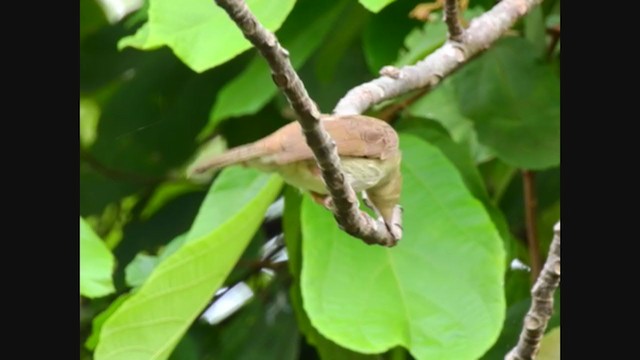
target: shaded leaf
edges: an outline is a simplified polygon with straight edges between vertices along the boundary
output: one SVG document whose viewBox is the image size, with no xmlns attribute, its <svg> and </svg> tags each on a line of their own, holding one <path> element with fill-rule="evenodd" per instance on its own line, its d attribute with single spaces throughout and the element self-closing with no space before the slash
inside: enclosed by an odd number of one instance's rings
<svg viewBox="0 0 640 360">
<path fill-rule="evenodd" d="M 537 62 L 537 53 L 529 42 L 521 38 L 512 38 L 501 39 L 489 50 L 474 61 L 465 66 L 453 78 L 462 115 L 474 121 L 480 142 L 490 147 L 503 161 L 518 167 L 530 169 L 541 169 L 560 164 L 560 87 L 559 80 L 550 67 Z"/>
<path fill-rule="evenodd" d="M 196 72 L 202 72 L 208 69 L 226 62 L 251 47 L 249 41 L 245 39 L 236 25 L 228 16 L 224 10 L 211 1 L 201 0 L 152 0 L 149 5 L 148 14 L 148 21 L 134 35 L 123 38 L 118 45 L 120 49 L 129 46 L 145 50 L 150 50 L 166 45 L 172 49 L 176 56 Z M 272 1 L 246 0 L 247 5 L 264 27 L 271 31 L 275 31 L 280 27 L 295 4 L 295 0 Z"/>
<path fill-rule="evenodd" d="M 223 87 L 217 97 L 210 114 L 208 123 L 198 136 L 200 140 L 211 134 L 219 122 L 226 118 L 255 113 L 265 106 L 278 90 L 272 80 L 270 68 L 262 55 L 256 54 L 245 70 Z M 297 69 L 305 63 L 312 53 L 322 42 L 346 3 L 345 1 L 332 2 L 312 1 L 300 1 L 286 23 L 278 33 L 279 41 L 289 52 L 292 65 Z"/>
<path fill-rule="evenodd" d="M 543 14 L 543 9 L 539 6 L 534 6 L 524 18 L 524 34 L 526 39 L 530 41 L 540 58 L 546 53 L 546 26 Z"/>
<path fill-rule="evenodd" d="M 305 309 L 312 323 L 323 335 L 341 345 L 359 352 L 378 353 L 399 345 L 406 346 L 417 359 L 476 359 L 490 347 L 498 336 L 504 317 L 503 273 L 505 268 L 504 252 L 499 235 L 481 203 L 470 194 L 456 170 L 436 148 L 413 136 L 402 134 L 400 140 L 403 153 L 403 178 L 404 236 L 398 247 L 388 248 L 367 245 L 350 237 L 338 229 L 330 213 L 305 198 L 302 209 L 303 257 L 301 286 Z"/>
<path fill-rule="evenodd" d="M 114 257 L 100 238 L 95 233 L 84 219 L 80 216 L 80 294 L 90 298 L 105 296 L 115 291 L 112 278 L 112 274 L 115 264 Z"/>
<path fill-rule="evenodd" d="M 106 322 L 95 354 L 97 360 L 130 358 L 143 359 L 164 359 L 168 357 L 191 323 L 204 308 L 217 288 L 222 284 L 258 228 L 264 213 L 279 191 L 283 181 L 275 176 L 268 176 L 251 169 L 233 167 L 223 171 L 212 187 L 204 201 L 191 229 L 188 233 L 186 243 L 159 265 L 138 291 L 117 310 Z"/>
<path fill-rule="evenodd" d="M 398 1 L 385 8 L 377 14 L 371 17 L 362 34 L 362 45 L 368 67 L 373 74 L 377 74 L 381 68 L 394 62 L 397 58 L 403 46 L 404 40 L 408 33 L 415 27 L 421 25 L 421 23 L 409 17 L 409 13 L 419 1 Z"/>
<path fill-rule="evenodd" d="M 442 14 L 439 13 L 434 19 L 427 22 L 421 27 L 415 28 L 408 34 L 404 40 L 404 49 L 402 49 L 394 65 L 399 67 L 406 65 L 412 65 L 423 59 L 444 44 L 447 39 L 447 28 L 445 22 L 443 21 Z M 468 21 L 482 14 L 483 10 L 479 7 L 475 7 L 467 10 L 462 14 L 463 18 Z"/>
<path fill-rule="evenodd" d="M 141 253 L 135 256 L 133 261 L 129 263 L 125 269 L 125 280 L 128 286 L 135 288 L 141 286 L 148 277 L 153 271 L 158 263 L 159 262 L 158 257 Z"/>
<path fill-rule="evenodd" d="M 85 37 L 98 29 L 103 26 L 108 25 L 107 20 L 103 11 L 98 4 L 97 0 L 81 0 L 79 5 L 80 7 L 80 42 Z"/>
<path fill-rule="evenodd" d="M 408 113 L 414 116 L 432 119 L 437 121 L 445 127 L 455 142 L 466 145 L 470 154 L 476 163 L 485 162 L 494 156 L 487 147 L 479 143 L 473 121 L 462 114 L 458 102 L 454 87 L 450 79 L 444 81 L 435 89 L 419 99 L 408 108 Z"/>
</svg>

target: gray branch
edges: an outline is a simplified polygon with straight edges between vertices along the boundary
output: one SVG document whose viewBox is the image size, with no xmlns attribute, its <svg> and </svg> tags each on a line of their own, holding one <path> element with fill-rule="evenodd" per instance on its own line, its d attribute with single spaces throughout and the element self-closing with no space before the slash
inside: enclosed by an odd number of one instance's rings
<svg viewBox="0 0 640 360">
<path fill-rule="evenodd" d="M 444 18 L 448 28 L 449 38 L 452 41 L 458 42 L 462 40 L 463 34 L 463 28 L 460 23 L 458 16 L 458 0 L 445 0 L 444 9 Z"/>
<path fill-rule="evenodd" d="M 426 58 L 414 65 L 395 69 L 388 67 L 383 68 L 381 77 L 353 88 L 340 100 L 332 112 L 338 115 L 346 115 L 361 114 L 372 106 L 381 102 L 420 88 L 432 88 L 436 85 L 445 77 L 471 58 L 487 48 L 498 39 L 520 18 L 526 14 L 533 6 L 538 5 L 543 0 L 502 0 L 490 10 L 478 17 L 472 20 L 469 26 L 461 35 L 459 41 L 449 41 Z"/>
<path fill-rule="evenodd" d="M 319 119 L 320 113 L 316 105 L 310 98 L 302 82 L 290 63 L 288 51 L 281 46 L 274 34 L 264 28 L 250 11 L 243 0 L 214 0 L 218 5 L 224 9 L 241 30 L 246 38 L 258 49 L 271 68 L 273 81 L 283 91 L 291 105 L 297 114 L 308 144 L 312 151 L 321 171 L 334 205 L 334 215 L 341 228 L 352 236 L 359 238 L 369 244 L 378 244 L 386 246 L 394 246 L 398 241 L 389 232 L 383 222 L 378 222 L 360 210 L 356 194 L 347 181 L 342 170 L 335 143 L 324 129 Z"/>
<path fill-rule="evenodd" d="M 553 312 L 553 295 L 560 282 L 560 221 L 554 227 L 554 238 L 551 243 L 549 253 L 543 268 L 537 280 L 532 289 L 532 301 L 530 309 L 525 317 L 522 331 L 517 345 L 505 356 L 505 360 L 527 360 L 534 359 L 537 355 L 549 319 Z"/>
</svg>

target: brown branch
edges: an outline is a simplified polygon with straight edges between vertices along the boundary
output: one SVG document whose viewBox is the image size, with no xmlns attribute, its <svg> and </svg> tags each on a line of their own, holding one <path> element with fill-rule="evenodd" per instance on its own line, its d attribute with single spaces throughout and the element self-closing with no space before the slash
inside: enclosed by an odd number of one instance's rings
<svg viewBox="0 0 640 360">
<path fill-rule="evenodd" d="M 444 9 L 444 19 L 446 23 L 448 28 L 449 38 L 452 41 L 458 42 L 462 40 L 464 30 L 460 23 L 458 15 L 458 0 L 445 0 Z"/>
<path fill-rule="evenodd" d="M 534 359 L 537 354 L 549 319 L 553 312 L 553 295 L 560 282 L 560 221 L 554 227 L 554 238 L 551 243 L 548 256 L 541 273 L 532 289 L 532 301 L 530 309 L 525 317 L 522 331 L 517 345 L 505 356 L 505 360 L 525 360 Z"/>
<path fill-rule="evenodd" d="M 365 213 L 360 211 L 357 196 L 347 181 L 342 170 L 335 143 L 324 129 L 319 119 L 320 113 L 315 104 L 310 98 L 302 82 L 293 68 L 289 60 L 289 54 L 279 43 L 274 34 L 264 28 L 250 11 L 243 0 L 214 0 L 218 5 L 224 9 L 241 30 L 246 38 L 258 49 L 271 68 L 273 81 L 284 93 L 293 108 L 296 112 L 308 144 L 312 151 L 321 171 L 334 205 L 334 215 L 341 228 L 352 236 L 359 238 L 369 244 L 378 244 L 386 246 L 393 246 L 398 242 L 384 224 L 373 219 Z"/>
<path fill-rule="evenodd" d="M 535 181 L 534 174 L 528 170 L 522 170 L 523 183 L 524 201 L 525 219 L 527 243 L 531 266 L 531 283 L 534 283 L 540 273 L 542 266 L 537 230 L 537 223 L 536 219 L 537 209 L 537 198 L 535 188 Z"/>
<path fill-rule="evenodd" d="M 469 26 L 464 32 L 459 42 L 449 41 L 423 60 L 414 65 L 402 67 L 393 72 L 393 76 L 384 75 L 376 79 L 353 88 L 340 100 L 332 112 L 338 115 L 361 114 L 375 104 L 420 88 L 426 88 L 431 89 L 445 77 L 471 58 L 486 49 L 513 25 L 517 20 L 523 16 L 534 6 L 539 4 L 542 0 L 504 0 L 482 15 L 472 20 Z"/>
<path fill-rule="evenodd" d="M 547 61 L 550 61 L 553 55 L 553 53 L 560 39 L 560 25 L 556 25 L 556 26 L 549 28 L 546 29 L 546 33 L 551 36 L 551 40 L 547 50 Z"/>
</svg>

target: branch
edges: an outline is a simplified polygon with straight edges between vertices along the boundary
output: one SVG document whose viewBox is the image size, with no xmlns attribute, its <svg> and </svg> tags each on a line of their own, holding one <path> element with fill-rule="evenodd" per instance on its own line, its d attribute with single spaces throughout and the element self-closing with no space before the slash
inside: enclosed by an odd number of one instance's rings
<svg viewBox="0 0 640 360">
<path fill-rule="evenodd" d="M 482 15 L 472 20 L 469 27 L 464 31 L 459 42 L 449 41 L 426 58 L 415 65 L 402 67 L 390 73 L 388 68 L 381 77 L 353 88 L 339 101 L 332 112 L 337 115 L 346 115 L 361 114 L 373 105 L 417 89 L 426 87 L 431 89 L 445 77 L 471 58 L 486 49 L 513 25 L 519 18 L 523 16 L 534 6 L 539 4 L 542 0 L 504 0 Z"/>
<path fill-rule="evenodd" d="M 296 112 L 307 141 L 321 170 L 322 176 L 330 194 L 334 205 L 334 215 L 341 228 L 352 236 L 359 238 L 369 244 L 378 244 L 386 246 L 394 246 L 397 241 L 382 223 L 373 219 L 365 213 L 360 211 L 357 196 L 347 181 L 342 171 L 335 143 L 324 129 L 319 119 L 320 113 L 316 105 L 310 98 L 302 82 L 290 63 L 288 51 L 281 46 L 274 34 L 265 29 L 250 11 L 243 0 L 214 0 L 218 5 L 224 9 L 241 30 L 246 38 L 256 47 L 267 61 L 272 71 L 272 78 L 275 83 L 284 93 L 293 108 Z"/>
<path fill-rule="evenodd" d="M 458 16 L 458 0 L 445 0 L 444 13 L 444 19 L 446 23 L 448 28 L 449 38 L 451 41 L 460 42 L 463 38 L 463 33 L 464 31 L 460 23 Z"/>
<path fill-rule="evenodd" d="M 528 170 L 522 170 L 524 197 L 526 236 L 531 266 L 531 282 L 533 283 L 540 273 L 542 266 L 537 230 L 536 211 L 537 213 L 537 199 L 535 189 L 534 174 Z"/>
<path fill-rule="evenodd" d="M 525 317 L 522 331 L 517 345 L 505 356 L 505 360 L 523 360 L 534 359 L 539 349 L 541 341 L 549 319 L 553 312 L 553 295 L 560 282 L 560 221 L 554 227 L 554 238 L 551 243 L 548 256 L 541 273 L 532 289 L 532 301 L 530 309 Z"/>
</svg>

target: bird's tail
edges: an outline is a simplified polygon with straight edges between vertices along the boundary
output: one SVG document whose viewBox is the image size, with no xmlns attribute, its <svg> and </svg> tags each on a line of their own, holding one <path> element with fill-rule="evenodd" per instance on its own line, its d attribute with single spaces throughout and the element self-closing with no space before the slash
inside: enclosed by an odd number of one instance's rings
<svg viewBox="0 0 640 360">
<path fill-rule="evenodd" d="M 207 158 L 197 162 L 188 170 L 188 177 L 195 174 L 200 174 L 208 170 L 222 168 L 228 166 L 242 163 L 267 154 L 268 152 L 265 146 L 259 142 L 239 146 L 228 150 L 224 153 L 211 158 Z"/>
</svg>

